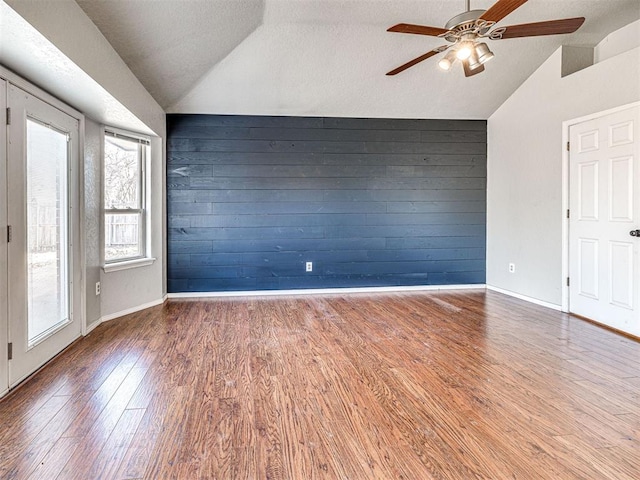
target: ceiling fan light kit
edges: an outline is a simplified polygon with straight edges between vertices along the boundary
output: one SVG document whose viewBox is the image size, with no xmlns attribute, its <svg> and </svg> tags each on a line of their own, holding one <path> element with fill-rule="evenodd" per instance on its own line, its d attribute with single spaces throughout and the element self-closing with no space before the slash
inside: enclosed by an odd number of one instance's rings
<svg viewBox="0 0 640 480">
<path fill-rule="evenodd" d="M 470 54 L 467 61 L 468 64 L 470 69 L 473 70 L 479 68 L 482 64 L 479 60 L 477 55 L 475 49 L 473 49 Z"/>
<path fill-rule="evenodd" d="M 471 55 L 473 51 L 473 43 L 469 41 L 470 42 L 460 42 L 455 49 L 456 53 L 456 57 L 460 60 L 464 60 L 468 59 Z"/>
<path fill-rule="evenodd" d="M 528 0 L 499 0 L 487 10 L 470 10 L 470 0 L 465 0 L 466 11 L 451 18 L 443 28 L 401 23 L 386 30 L 391 32 L 415 34 L 439 37 L 448 41 L 452 45 L 443 45 L 392 70 L 386 75 L 395 75 L 441 52 L 449 50 L 445 56 L 438 63 L 441 69 L 449 71 L 457 59 L 461 61 L 465 75 L 468 77 L 484 71 L 484 64 L 495 56 L 483 39 L 498 40 L 522 37 L 573 33 L 585 22 L 583 17 L 547 21 L 494 28 L 497 23 L 516 9 L 524 4 Z"/>
<path fill-rule="evenodd" d="M 457 52 L 452 49 L 447 52 L 447 53 L 439 62 L 439 67 L 444 70 L 450 70 L 456 60 L 456 53 Z"/>
<path fill-rule="evenodd" d="M 479 60 L 481 64 L 483 64 L 492 59 L 495 55 L 491 51 L 486 43 L 483 42 L 476 45 L 475 50 Z"/>
</svg>

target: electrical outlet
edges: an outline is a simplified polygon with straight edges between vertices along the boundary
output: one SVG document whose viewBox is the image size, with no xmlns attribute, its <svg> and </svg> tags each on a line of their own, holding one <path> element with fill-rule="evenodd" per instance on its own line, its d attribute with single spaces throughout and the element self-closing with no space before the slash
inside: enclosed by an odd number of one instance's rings
<svg viewBox="0 0 640 480">
<path fill-rule="evenodd" d="M 101 284 L 100 282 L 96 282 L 95 287 L 95 295 L 98 296 L 101 294 Z"/>
<path fill-rule="evenodd" d="M 513 263 L 509 263 L 509 265 L 508 269 L 509 273 L 515 273 L 515 264 Z"/>
<path fill-rule="evenodd" d="M 305 267 L 305 271 L 308 272 L 312 272 L 313 270 L 313 262 L 306 262 Z"/>
</svg>

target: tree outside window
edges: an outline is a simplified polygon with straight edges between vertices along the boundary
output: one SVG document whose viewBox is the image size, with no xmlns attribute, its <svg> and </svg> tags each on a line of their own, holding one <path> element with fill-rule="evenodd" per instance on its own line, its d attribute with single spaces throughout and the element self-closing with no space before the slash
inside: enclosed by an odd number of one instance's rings
<svg viewBox="0 0 640 480">
<path fill-rule="evenodd" d="M 145 205 L 145 165 L 147 157 L 148 144 L 146 140 L 119 134 L 109 131 L 105 131 L 104 152 L 104 181 L 105 235 L 104 255 L 106 263 L 137 259 L 145 257 L 145 220 L 146 216 Z"/>
</svg>

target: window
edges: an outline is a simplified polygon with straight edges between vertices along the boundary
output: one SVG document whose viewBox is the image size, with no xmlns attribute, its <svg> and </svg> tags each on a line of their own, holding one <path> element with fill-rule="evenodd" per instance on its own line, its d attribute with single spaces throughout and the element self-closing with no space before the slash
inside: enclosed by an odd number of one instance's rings
<svg viewBox="0 0 640 480">
<path fill-rule="evenodd" d="M 149 139 L 122 132 L 106 129 L 104 139 L 104 249 L 105 269 L 111 264 L 134 261 L 149 258 L 147 245 L 147 225 L 146 176 L 148 157 Z"/>
</svg>

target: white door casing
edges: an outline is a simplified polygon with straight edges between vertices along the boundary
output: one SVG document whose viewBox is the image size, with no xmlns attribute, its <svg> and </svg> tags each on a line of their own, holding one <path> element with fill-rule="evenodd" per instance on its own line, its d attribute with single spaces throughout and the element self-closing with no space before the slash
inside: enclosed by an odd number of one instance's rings
<svg viewBox="0 0 640 480">
<path fill-rule="evenodd" d="M 640 336 L 640 238 L 631 235 L 640 225 L 640 106 L 634 106 L 569 126 L 570 148 L 569 159 L 569 205 L 570 209 L 569 232 L 569 308 L 571 312 L 628 333 Z"/>
<path fill-rule="evenodd" d="M 8 378 L 8 368 L 6 368 L 8 337 L 7 270 L 8 239 L 6 230 L 7 226 L 6 177 L 7 170 L 6 157 L 7 150 L 6 127 L 6 116 L 1 114 L 6 111 L 6 94 L 7 82 L 0 78 L 0 227 L 0 275 L 0 383 L 0 397 L 8 390 L 9 383 Z"/>
<path fill-rule="evenodd" d="M 12 344 L 13 357 L 9 364 L 9 387 L 14 386 L 41 366 L 80 336 L 82 319 L 80 287 L 81 283 L 79 193 L 79 121 L 12 84 L 8 86 L 8 105 L 11 109 L 11 123 L 8 128 L 7 185 L 8 212 L 7 221 L 12 229 L 12 238 L 8 245 L 8 339 Z M 27 264 L 28 250 L 27 213 L 29 200 L 27 196 L 27 129 L 28 119 L 30 126 L 37 125 L 42 129 L 50 129 L 56 137 L 68 138 L 67 157 L 68 164 L 60 174 L 62 178 L 58 185 L 64 185 L 64 190 L 58 193 L 64 197 L 66 205 L 60 216 L 68 219 L 59 231 L 61 240 L 59 248 L 64 250 L 60 280 L 64 284 L 61 288 L 65 314 L 59 325 L 45 332 L 34 341 L 29 339 L 28 318 L 32 320 L 34 307 L 39 292 L 28 286 L 30 275 Z M 33 301 L 28 306 L 28 296 Z"/>
</svg>

